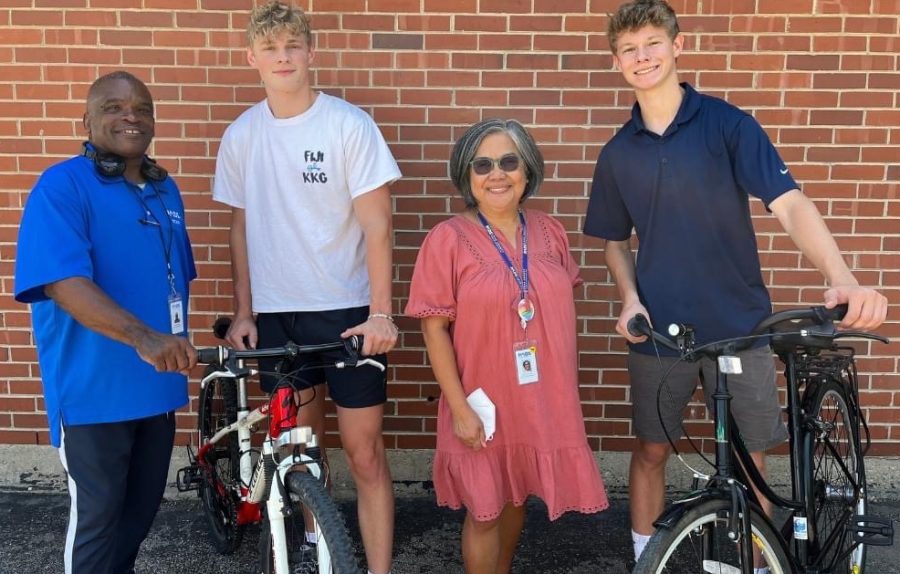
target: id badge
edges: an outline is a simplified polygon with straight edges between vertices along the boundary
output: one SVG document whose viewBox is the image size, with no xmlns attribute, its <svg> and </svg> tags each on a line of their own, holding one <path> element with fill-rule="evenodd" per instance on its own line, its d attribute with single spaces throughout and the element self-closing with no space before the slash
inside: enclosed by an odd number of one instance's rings
<svg viewBox="0 0 900 574">
<path fill-rule="evenodd" d="M 518 382 L 521 385 L 536 383 L 539 379 L 538 371 L 536 341 L 523 341 L 525 342 L 516 343 L 513 350 Z"/>
<path fill-rule="evenodd" d="M 182 298 L 177 294 L 173 295 L 170 295 L 168 299 L 170 319 L 171 334 L 181 334 L 185 332 L 184 316 Z"/>
</svg>

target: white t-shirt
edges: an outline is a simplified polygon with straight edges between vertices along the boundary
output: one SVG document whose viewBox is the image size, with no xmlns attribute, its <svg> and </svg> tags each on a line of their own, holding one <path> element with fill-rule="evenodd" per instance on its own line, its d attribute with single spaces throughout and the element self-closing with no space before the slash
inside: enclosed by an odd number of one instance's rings
<svg viewBox="0 0 900 574">
<path fill-rule="evenodd" d="M 285 312 L 330 310 L 363 306 L 369 304 L 369 288 L 363 232 L 353 212 L 352 199 L 399 179 L 401 175 L 396 162 L 373 120 L 364 111 L 338 98 L 319 92 L 313 105 L 301 115 L 284 119 L 275 118 L 265 100 L 245 111 L 226 129 L 218 154 L 213 191 L 214 200 L 245 210 L 247 242 L 253 312 Z"/>
</svg>

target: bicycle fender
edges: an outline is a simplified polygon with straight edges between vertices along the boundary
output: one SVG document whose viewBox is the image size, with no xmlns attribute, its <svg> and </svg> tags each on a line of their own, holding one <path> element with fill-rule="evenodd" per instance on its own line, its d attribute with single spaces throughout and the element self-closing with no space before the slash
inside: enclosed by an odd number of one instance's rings
<svg viewBox="0 0 900 574">
<path fill-rule="evenodd" d="M 704 491 L 691 492 L 683 498 L 675 502 L 654 521 L 654 527 L 658 529 L 668 529 L 673 528 L 680 518 L 691 509 L 713 500 L 724 500 L 730 503 L 731 499 L 727 491 Z M 792 572 L 799 572 L 795 557 L 784 540 L 779 535 L 776 541 L 781 547 L 790 564 Z M 750 506 L 758 517 L 766 523 L 777 534 L 780 530 L 756 503 L 750 502 Z"/>
<path fill-rule="evenodd" d="M 676 501 L 659 516 L 653 523 L 654 527 L 658 529 L 667 529 L 672 528 L 685 513 L 694 507 L 704 503 L 710 500 L 721 499 L 725 501 L 726 497 L 717 493 L 705 491 L 690 493 L 686 497 Z"/>
</svg>

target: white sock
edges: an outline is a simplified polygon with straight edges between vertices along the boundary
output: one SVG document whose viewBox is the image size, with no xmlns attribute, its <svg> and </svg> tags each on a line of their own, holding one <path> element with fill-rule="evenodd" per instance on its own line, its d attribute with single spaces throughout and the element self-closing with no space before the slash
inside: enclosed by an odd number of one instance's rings
<svg viewBox="0 0 900 574">
<path fill-rule="evenodd" d="M 374 574 L 371 570 L 367 570 L 367 573 L 370 574 Z M 390 570 L 385 574 L 392 574 Z"/>
<path fill-rule="evenodd" d="M 762 567 L 754 568 L 754 574 L 770 574 L 770 570 L 767 566 L 766 567 Z"/>
<path fill-rule="evenodd" d="M 317 534 L 314 532 L 306 532 L 306 542 L 310 544 L 317 544 Z"/>
<path fill-rule="evenodd" d="M 635 558 L 635 560 L 639 560 L 639 559 L 651 537 L 651 535 L 643 535 L 636 532 L 633 529 L 631 532 L 633 543 Z"/>
</svg>

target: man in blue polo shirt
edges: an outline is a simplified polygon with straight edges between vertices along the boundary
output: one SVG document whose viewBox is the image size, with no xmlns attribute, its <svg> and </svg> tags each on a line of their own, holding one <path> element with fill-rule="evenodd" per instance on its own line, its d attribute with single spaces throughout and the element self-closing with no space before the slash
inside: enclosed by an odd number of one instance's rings
<svg viewBox="0 0 900 574">
<path fill-rule="evenodd" d="M 671 450 L 655 407 L 659 377 L 675 360 L 670 356 L 658 361 L 650 343 L 627 332 L 627 322 L 640 312 L 657 325 L 688 323 L 695 327 L 699 343 L 748 334 L 757 322 L 771 313 L 770 298 L 762 278 L 749 205 L 749 194 L 758 198 L 773 213 L 807 259 L 821 271 L 830 286 L 823 296 L 826 307 L 850 303 L 842 327 L 873 330 L 886 319 L 887 299 L 874 290 L 861 287 L 845 263 L 815 206 L 803 194 L 755 118 L 719 99 L 699 94 L 689 84 L 679 83 L 675 64 L 684 44 L 673 9 L 663 0 L 636 0 L 622 5 L 609 21 L 608 36 L 615 63 L 637 95 L 631 118 L 603 149 L 596 166 L 584 233 L 606 239 L 606 263 L 617 285 L 623 306 L 615 329 L 631 343 L 628 363 L 636 440 L 630 467 L 630 500 L 635 556 L 639 556 L 664 505 L 665 465 Z M 774 365 L 770 350 L 765 346 L 742 353 L 744 375 L 728 377 L 735 417 L 755 461 L 764 470 L 764 452 L 787 438 L 776 393 Z M 715 385 L 714 365 L 680 364 L 666 379 L 672 400 L 662 402 L 664 426 L 675 441 L 681 436 L 682 411 L 693 393 L 700 368 L 707 374 L 705 383 Z M 634 230 L 641 246 L 636 263 L 628 243 Z"/>
<path fill-rule="evenodd" d="M 16 300 L 31 304 L 33 327 L 40 363 L 51 442 L 57 447 L 68 475 L 71 509 L 65 552 L 65 573 L 132 573 L 138 550 L 150 527 L 164 491 L 175 431 L 174 411 L 188 402 L 185 373 L 196 363 L 196 353 L 187 340 L 188 284 L 196 274 L 186 231 L 183 204 L 174 181 L 145 154 L 154 135 L 153 99 L 144 83 L 127 72 L 115 72 L 98 78 L 89 89 L 84 124 L 89 137 L 80 155 L 50 167 L 40 178 L 28 198 L 19 233 L 15 291 Z"/>
</svg>

